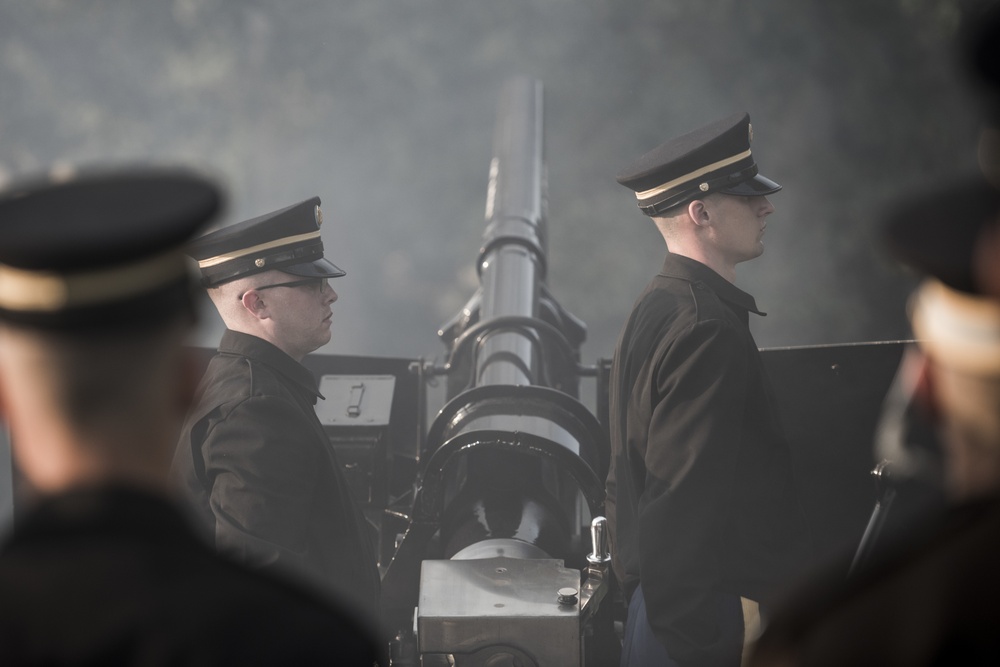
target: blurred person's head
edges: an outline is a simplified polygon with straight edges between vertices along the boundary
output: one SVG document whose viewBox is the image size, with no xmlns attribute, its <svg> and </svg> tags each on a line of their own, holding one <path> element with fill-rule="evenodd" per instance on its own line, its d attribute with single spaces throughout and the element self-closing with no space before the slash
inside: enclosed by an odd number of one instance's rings
<svg viewBox="0 0 1000 667">
<path fill-rule="evenodd" d="M 91 173 L 56 182 L 42 178 L 13 185 L 0 196 L 0 410 L 11 431 L 12 449 L 18 470 L 36 491 L 52 492 L 73 486 L 118 481 L 166 487 L 166 476 L 176 436 L 192 397 L 197 375 L 193 358 L 184 344 L 194 321 L 194 279 L 184 252 L 189 238 L 218 211 L 222 198 L 215 186 L 195 175 L 177 170 L 132 169 L 127 171 Z"/>
<path fill-rule="evenodd" d="M 918 352 L 907 355 L 902 371 L 909 375 L 918 402 L 937 430 L 942 449 L 945 490 L 956 501 L 1000 491 L 1000 292 L 995 290 L 988 268 L 1000 264 L 1000 248 L 995 241 L 1000 220 L 1000 193 L 978 177 L 960 185 L 912 197 L 892 212 L 885 230 L 892 254 L 923 275 L 922 283 L 911 298 L 910 317 Z"/>
</svg>

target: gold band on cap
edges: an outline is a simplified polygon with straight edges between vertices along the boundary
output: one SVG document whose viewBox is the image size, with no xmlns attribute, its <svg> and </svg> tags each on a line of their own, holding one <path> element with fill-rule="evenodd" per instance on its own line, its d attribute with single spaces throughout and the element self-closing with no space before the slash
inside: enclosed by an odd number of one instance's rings
<svg viewBox="0 0 1000 667">
<path fill-rule="evenodd" d="M 952 290 L 936 280 L 927 280 L 912 297 L 910 307 L 912 326 L 919 345 L 933 358 L 943 365 L 975 375 L 1000 375 L 1000 304 L 994 300 Z"/>
<path fill-rule="evenodd" d="M 728 166 L 747 158 L 751 157 L 751 150 L 747 149 L 746 151 L 703 167 L 689 173 L 681 177 L 652 189 L 636 193 L 637 199 L 641 201 L 658 195 L 686 182 L 696 179 L 706 174 Z"/>
<path fill-rule="evenodd" d="M 61 274 L 49 271 L 29 271 L 0 264 L 0 307 L 10 311 L 33 312 L 56 312 L 68 308 L 98 305 L 131 297 L 167 284 L 183 276 L 188 272 L 187 261 L 180 249 L 175 249 L 148 259 L 108 269 L 70 274 Z"/>
<path fill-rule="evenodd" d="M 320 238 L 320 230 L 313 232 L 285 237 L 280 239 L 260 244 L 232 252 L 205 259 L 198 262 L 200 268 L 204 269 L 211 267 L 236 259 L 282 246 L 295 244 L 301 242 L 310 240 Z"/>
</svg>

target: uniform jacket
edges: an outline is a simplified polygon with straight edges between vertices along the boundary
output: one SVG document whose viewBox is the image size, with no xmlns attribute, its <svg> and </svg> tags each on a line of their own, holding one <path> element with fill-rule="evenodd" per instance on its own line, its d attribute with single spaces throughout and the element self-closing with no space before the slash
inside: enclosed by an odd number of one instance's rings
<svg viewBox="0 0 1000 667">
<path fill-rule="evenodd" d="M 754 667 L 812 667 L 833 666 L 924 667 L 950 665 L 973 667 L 1000 664 L 1000 605 L 1000 496 L 996 495 L 954 509 L 941 523 L 926 519 L 932 528 L 913 528 L 910 537 L 897 542 L 894 553 L 879 558 L 845 582 L 840 568 L 835 576 L 816 575 L 775 611 L 750 663 Z"/>
<path fill-rule="evenodd" d="M 172 469 L 204 526 L 210 530 L 218 549 L 248 564 L 301 577 L 374 618 L 378 604 L 379 578 L 370 538 L 314 407 L 318 395 L 315 379 L 307 369 L 270 343 L 250 335 L 226 330 L 216 356 L 210 361 L 200 387 L 198 402 L 184 426 Z"/>
<path fill-rule="evenodd" d="M 81 489 L 45 499 L 16 522 L 16 528 L 0 549 L 0 663 L 6 667 L 31 666 L 140 665 L 144 667 L 241 665 L 372 665 L 376 649 L 357 623 L 304 589 L 245 568 L 218 555 L 196 535 L 178 509 L 162 497 L 122 486 Z"/>
<path fill-rule="evenodd" d="M 661 270 L 640 296 L 620 336 L 613 361 L 610 389 L 612 460 L 607 486 L 607 512 L 614 545 L 614 569 L 628 595 L 641 581 L 651 629 L 680 664 L 713 664 L 735 649 L 718 644 L 715 593 L 734 594 L 761 602 L 800 565 L 807 544 L 804 520 L 793 483 L 791 453 L 783 436 L 758 350 L 748 327 L 749 312 L 760 314 L 753 298 L 699 262 L 668 253 Z"/>
</svg>

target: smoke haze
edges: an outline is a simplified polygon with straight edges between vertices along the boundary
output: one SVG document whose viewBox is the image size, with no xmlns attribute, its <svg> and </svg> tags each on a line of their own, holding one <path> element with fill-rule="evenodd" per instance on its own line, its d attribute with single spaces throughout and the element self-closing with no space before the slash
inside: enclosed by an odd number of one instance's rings
<svg viewBox="0 0 1000 667">
<path fill-rule="evenodd" d="M 231 194 L 223 224 L 231 224 L 318 195 L 323 199 L 326 254 L 349 274 L 336 282 L 334 339 L 322 352 L 407 357 L 444 355 L 435 331 L 474 293 L 497 98 L 501 84 L 512 75 L 529 75 L 544 82 L 549 193 L 549 284 L 558 301 L 589 325 L 584 362 L 611 356 L 617 333 L 639 291 L 659 266 L 664 248 L 651 223 L 639 213 L 631 193 L 614 182 L 617 169 L 673 135 L 742 109 L 751 112 L 755 133 L 754 153 L 763 173 L 783 185 L 767 228 L 765 256 L 739 268 L 739 282 L 770 315 L 752 325 L 761 347 L 905 339 L 904 299 L 913 281 L 885 259 L 878 241 L 879 212 L 886 203 L 911 189 L 973 170 L 979 119 L 952 51 L 959 15 L 949 0 L 740 1 L 540 0 L 511 2 L 258 0 L 164 0 L 125 3 L 108 0 L 0 2 L 0 177 L 5 180 L 57 166 L 149 161 L 196 165 L 221 178 Z M 200 342 L 214 346 L 222 326 L 207 309 Z"/>
</svg>

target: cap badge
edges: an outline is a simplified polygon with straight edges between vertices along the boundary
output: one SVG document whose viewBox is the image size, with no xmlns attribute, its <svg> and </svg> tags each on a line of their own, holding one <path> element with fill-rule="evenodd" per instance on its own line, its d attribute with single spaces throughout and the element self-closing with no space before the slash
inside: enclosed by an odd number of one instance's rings
<svg viewBox="0 0 1000 667">
<path fill-rule="evenodd" d="M 254 263 L 256 267 L 260 268 L 264 266 L 266 262 L 264 258 L 257 258 Z"/>
<path fill-rule="evenodd" d="M 752 143 L 753 139 L 753 133 L 752 124 L 748 124 L 748 143 Z"/>
<path fill-rule="evenodd" d="M 314 215 L 315 213 L 315 218 L 317 227 L 321 226 L 323 222 L 323 218 L 322 211 L 319 205 L 316 205 Z"/>
</svg>

